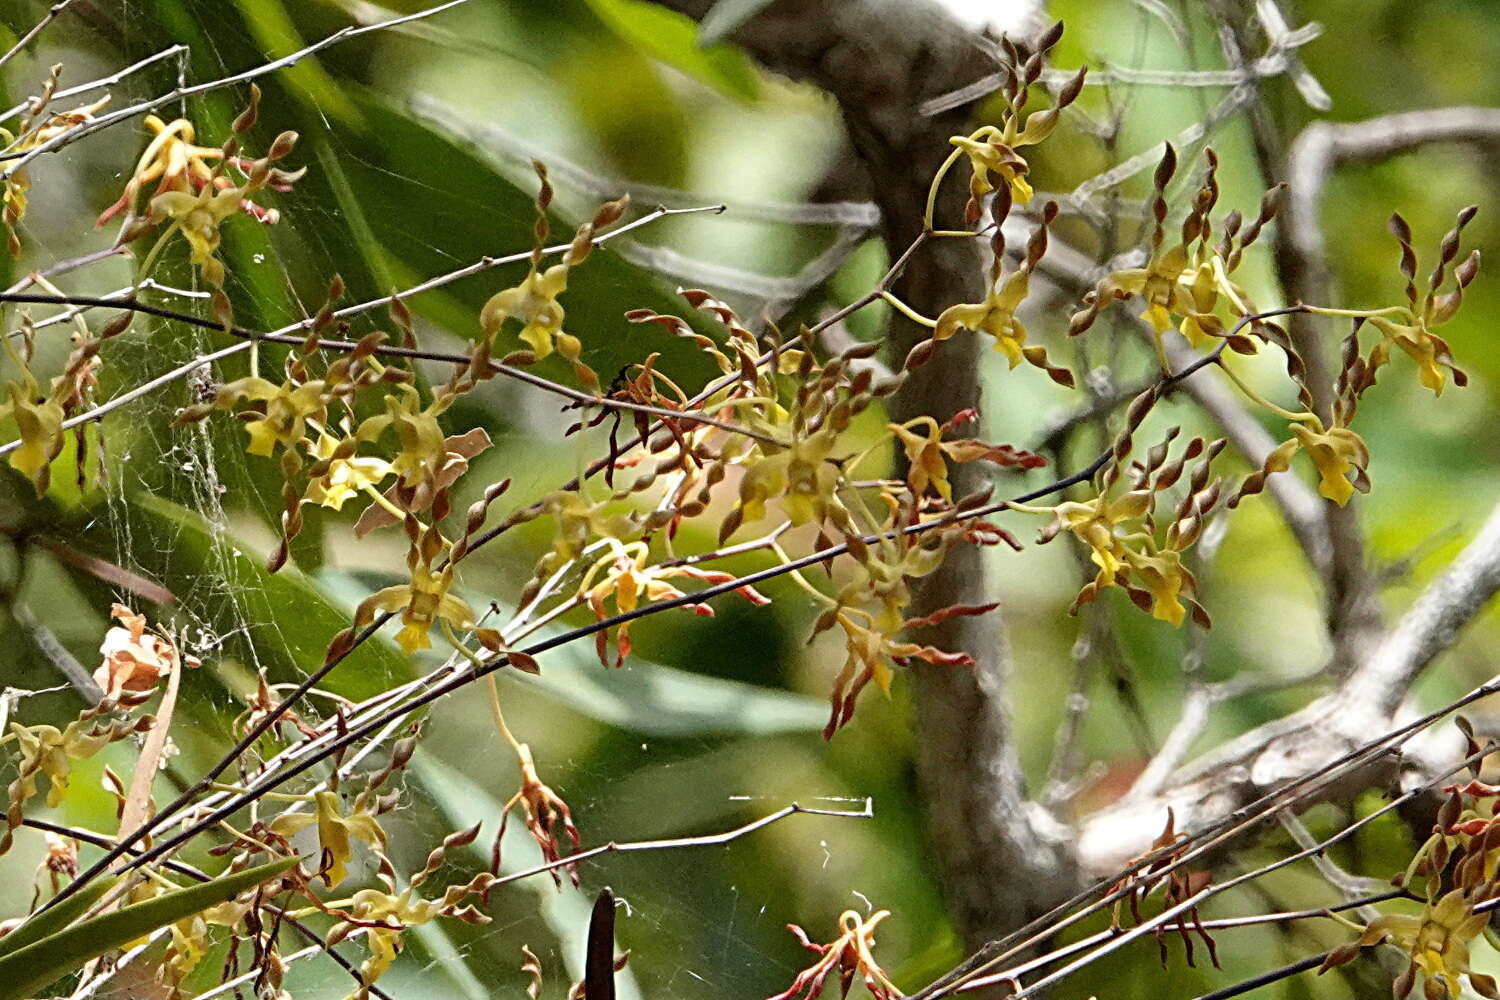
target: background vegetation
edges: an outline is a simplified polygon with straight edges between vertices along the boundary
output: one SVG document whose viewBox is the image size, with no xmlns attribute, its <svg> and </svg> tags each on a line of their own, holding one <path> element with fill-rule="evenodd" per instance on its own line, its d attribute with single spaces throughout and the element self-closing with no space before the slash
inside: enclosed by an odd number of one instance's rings
<svg viewBox="0 0 1500 1000">
<path fill-rule="evenodd" d="M 729 202 L 726 215 L 675 218 L 641 231 L 631 252 L 601 253 L 576 275 L 569 324 L 589 331 L 590 363 L 606 375 L 658 348 L 679 373 L 702 361 L 620 317 L 628 308 L 669 308 L 674 284 L 706 287 L 790 325 L 852 300 L 875 283 L 887 260 L 854 211 L 834 226 L 755 206 L 862 200 L 836 110 L 821 93 L 766 75 L 730 46 L 697 49 L 689 23 L 636 0 L 482 0 L 406 29 L 353 39 L 264 80 L 263 129 L 300 131 L 296 161 L 309 167 L 274 228 L 226 226 L 224 252 L 238 317 L 247 327 L 279 327 L 317 308 L 327 274 L 338 272 L 361 300 L 478 258 L 530 246 L 532 155 L 552 165 L 561 218 L 573 222 L 602 194 L 670 186 L 677 204 Z M 520 945 L 536 950 L 558 985 L 578 965 L 590 891 L 608 885 L 629 904 L 617 929 L 641 997 L 758 997 L 781 991 L 808 957 L 782 925 L 826 928 L 849 906 L 891 908 L 880 942 L 895 982 L 917 987 L 963 957 L 932 870 L 910 764 L 914 740 L 903 683 L 888 702 L 867 695 L 858 720 L 826 746 L 819 736 L 835 647 L 803 643 L 814 611 L 792 586 L 772 585 L 770 608 L 724 604 L 714 619 L 667 613 L 639 623 L 634 657 L 618 672 L 602 671 L 587 644 L 548 655 L 543 678 L 502 675 L 511 715 L 570 802 L 587 843 L 722 831 L 785 804 L 876 803 L 872 820 L 799 817 L 723 847 L 602 858 L 582 866 L 583 893 L 540 882 L 497 896 L 493 924 L 426 929 L 382 984 L 395 995 L 518 995 Z M 247 460 L 230 424 L 171 427 L 185 385 L 104 425 L 105 499 L 81 499 L 66 468 L 44 502 L 16 475 L 0 478 L 0 600 L 42 616 L 64 649 L 91 670 L 111 599 L 137 574 L 163 582 L 196 632 L 204 669 L 188 673 L 172 773 L 192 777 L 221 752 L 259 662 L 285 681 L 314 665 L 354 604 L 401 565 L 400 539 L 355 542 L 345 522 L 310 515 L 291 568 L 272 579 L 260 570 L 278 512 L 273 465 Z M 1492 335 L 1500 284 L 1483 276 L 1447 336 L 1474 382 L 1434 405 L 1413 379 L 1395 379 L 1361 411 L 1375 491 L 1359 508 L 1397 609 L 1461 547 L 1500 490 L 1500 349 Z M 1321 21 L 1325 34 L 1299 52 L 1334 100 L 1329 120 L 1491 100 L 1500 90 L 1500 8 L 1480 0 L 1298 0 L 1295 22 Z M 1 96 L 19 101 L 59 61 L 75 83 L 181 42 L 194 78 L 209 79 L 288 53 L 369 12 L 355 2 L 126 0 L 86 5 L 4 69 Z M 1471 147 L 1435 147 L 1376 166 L 1338 172 L 1323 213 L 1342 304 L 1382 304 L 1395 298 L 1395 248 L 1383 226 L 1393 208 L 1412 220 L 1419 246 L 1433 245 L 1462 204 L 1482 206 L 1468 241 L 1488 251 L 1500 230 L 1500 200 L 1492 158 Z M 1234 517 L 1205 581 L 1216 625 L 1202 652 L 1206 677 L 1301 677 L 1326 659 L 1312 579 L 1270 507 L 1250 505 Z M 1024 768 L 1042 781 L 1071 682 L 1079 624 L 1064 613 L 1080 582 L 1076 556 L 1064 544 L 993 556 L 1015 661 L 1013 697 Z M 1111 600 L 1120 651 L 1094 679 L 1083 750 L 1097 766 L 1076 804 L 1093 809 L 1123 788 L 1177 717 L 1186 637 Z M 397 854 L 412 863 L 442 831 L 494 818 L 514 779 L 478 692 L 436 707 L 397 819 Z M 1055 63 L 1200 70 L 1222 64 L 1212 26 L 1195 5 L 1054 0 L 1046 10 L 1069 25 Z M 529 499 L 565 481 L 587 457 L 557 432 L 572 418 L 524 387 L 495 381 L 463 400 L 454 431 L 483 426 L 496 442 L 467 482 L 513 478 L 512 496 Z M 0 266 L 13 274 L 104 245 L 76 223 L 114 200 L 139 137 L 124 127 L 68 149 L 33 195 L 27 257 Z M 1120 87 L 1088 91 L 1080 106 L 1094 116 L 1123 109 L 1117 155 L 1068 126 L 1032 169 L 1039 188 L 1061 192 L 1205 116 L 1220 91 Z M 1223 933 L 1224 973 L 1186 969 L 1174 951 L 1169 995 L 1182 996 L 1330 946 L 1344 931 L 1300 926 Z M 986 436 L 1028 447 L 1076 402 L 1043 379 L 1010 379 L 986 388 Z M 544 524 L 511 533 L 465 571 L 463 591 L 475 607 L 511 603 L 547 540 Z M 493 290 L 525 273 L 517 268 L 413 300 L 425 343 L 475 336 L 474 314 Z M 1157 950 L 1147 943 L 1095 965 L 1064 990 L 1067 996 L 1162 997 Z M 1436 706 L 1492 675 L 1500 620 L 1479 620 L 1418 692 Z M 0 618 L 0 679 L 10 689 L 55 689 L 60 680 L 43 638 L 14 614 Z M 368 645 L 330 678 L 331 691 L 354 698 L 432 664 L 382 641 Z M 1215 914 L 1314 905 L 1328 894 L 1320 875 L 1296 868 L 1216 903 Z M 1216 127 L 1226 205 L 1251 208 L 1263 187 L 1242 117 Z M 1318 690 L 1317 681 L 1225 702 L 1202 739 L 1206 745 L 1284 713 Z M 1414 845 L 1394 819 L 1361 833 L 1340 860 L 1374 874 L 1399 869 Z M 130 337 L 138 374 L 199 352 L 206 340 L 140 323 Z M 96 784 L 107 753 L 83 766 L 62 821 L 107 830 L 115 806 Z M 0 861 L 0 917 L 22 913 L 43 845 L 29 840 Z M 287 984 L 299 998 L 339 994 L 348 984 L 335 967 L 314 961 L 296 965 Z M 1350 979 L 1300 977 L 1266 990 L 1267 997 L 1351 996 Z M 169 61 L 114 88 L 116 103 L 169 90 L 175 71 Z M 1271 82 L 1271 108 L 1288 135 L 1312 116 L 1286 82 Z M 62 720 L 77 712 L 76 694 L 64 688 L 22 702 L 28 718 Z M 41 3 L 0 4 L 0 48 L 44 13 Z M 195 103 L 195 116 L 220 135 L 240 98 L 224 91 Z M 91 270 L 74 291 L 104 293 L 130 283 L 126 261 Z M 829 278 L 798 288 L 801 268 L 845 243 L 855 248 Z M 1066 360 L 1065 307 L 1029 323 Z M 1264 256 L 1248 272 L 1259 303 L 1278 300 Z M 856 338 L 879 332 L 880 305 L 849 322 Z M 189 284 L 186 256 L 169 264 L 167 284 Z M 1328 806 L 1309 817 L 1314 829 L 1337 818 Z M 1263 851 L 1285 850 L 1285 834 L 1269 833 Z M 1175 38 L 1155 7 L 1187 25 Z M 1500 972 L 1500 957 L 1484 953 L 1475 966 Z M 1150 368 L 1143 349 L 1127 373 Z"/>
</svg>

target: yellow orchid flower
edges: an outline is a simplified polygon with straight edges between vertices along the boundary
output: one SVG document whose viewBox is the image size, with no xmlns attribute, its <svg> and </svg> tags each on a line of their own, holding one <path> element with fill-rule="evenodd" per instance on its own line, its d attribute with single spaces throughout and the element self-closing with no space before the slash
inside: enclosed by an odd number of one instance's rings
<svg viewBox="0 0 1500 1000">
<path fill-rule="evenodd" d="M 1192 439 L 1176 461 L 1169 461 L 1168 446 L 1177 433 L 1175 427 L 1145 459 L 1129 466 L 1130 488 L 1117 496 L 1110 496 L 1130 453 L 1130 437 L 1115 445 L 1113 460 L 1097 473 L 1094 483 L 1097 494 L 1088 500 L 1063 502 L 1051 507 L 1010 506 L 1022 512 L 1052 515 L 1053 520 L 1041 533 L 1040 541 L 1045 544 L 1066 530 L 1085 545 L 1098 572 L 1080 591 L 1070 610 L 1075 613 L 1106 587 L 1120 586 L 1137 606 L 1174 627 L 1180 627 L 1190 613 L 1196 623 L 1208 629 L 1210 618 L 1195 598 L 1196 579 L 1182 562 L 1182 553 L 1199 538 L 1205 521 L 1221 500 L 1222 480 L 1210 479 L 1210 465 L 1225 445 L 1222 440 L 1206 443 L 1200 438 Z M 1155 519 L 1158 499 L 1184 477 L 1189 485 L 1162 537 Z M 1186 462 L 1198 460 L 1196 467 L 1187 474 Z"/>
<path fill-rule="evenodd" d="M 1207 172 L 1175 244 L 1167 247 L 1165 221 L 1168 211 L 1164 190 L 1178 168 L 1175 149 L 1168 143 L 1155 175 L 1155 225 L 1150 240 L 1149 258 L 1144 266 L 1119 269 L 1105 276 L 1085 297 L 1084 306 L 1071 318 L 1069 335 L 1079 335 L 1091 327 L 1100 312 L 1114 300 L 1140 299 L 1143 304 L 1142 318 L 1150 326 L 1164 370 L 1167 366 L 1163 336 L 1175 327 L 1194 348 L 1225 335 L 1226 323 L 1221 314 L 1238 319 L 1256 311 L 1245 292 L 1231 278 L 1246 248 L 1255 241 L 1275 214 L 1281 186 L 1270 189 L 1263 198 L 1258 218 L 1244 227 L 1238 212 L 1231 213 L 1224 223 L 1225 235 L 1216 245 L 1209 245 L 1212 229 L 1209 214 L 1218 200 L 1217 158 L 1212 150 L 1206 150 Z M 1238 350 L 1252 354 L 1256 344 L 1247 338 L 1238 337 L 1230 342 Z"/>
<path fill-rule="evenodd" d="M 241 400 L 264 404 L 264 415 L 245 422 L 249 442 L 246 449 L 249 454 L 269 457 L 278 443 L 285 448 L 292 448 L 305 437 L 308 418 L 322 419 L 326 413 L 325 384 L 321 379 L 299 382 L 290 377 L 279 385 L 259 376 L 249 376 L 221 386 L 212 408 L 224 409 Z M 195 415 L 184 414 L 186 420 Z"/>
<path fill-rule="evenodd" d="M 1025 257 L 1016 270 L 1002 280 L 1004 253 L 1004 236 L 998 229 L 991 240 L 993 255 L 985 298 L 979 303 L 958 303 L 945 309 L 934 323 L 933 341 L 940 342 L 950 339 L 960 329 L 986 333 L 995 338 L 995 350 L 1005 355 L 1012 370 L 1025 361 L 1047 372 L 1054 381 L 1070 387 L 1074 384 L 1073 374 L 1068 369 L 1051 366 L 1045 348 L 1038 346 L 1026 347 L 1027 331 L 1015 314 L 1029 292 L 1029 279 L 1047 250 L 1048 228 L 1058 212 L 1058 204 L 1049 201 L 1042 213 L 1040 223 L 1029 241 Z M 1009 198 L 1009 193 L 998 197 Z"/>
<path fill-rule="evenodd" d="M 1385 362 L 1391 343 L 1400 348 L 1416 363 L 1420 383 L 1437 396 L 1441 395 L 1447 380 L 1445 368 L 1452 372 L 1454 383 L 1460 386 L 1467 384 L 1467 375 L 1455 366 L 1448 342 L 1431 331 L 1452 319 L 1461 308 L 1465 288 L 1478 276 L 1481 252 L 1474 250 L 1452 271 L 1453 289 L 1439 295 L 1447 281 L 1449 265 L 1457 255 L 1462 231 L 1478 211 L 1472 205 L 1459 212 L 1455 226 L 1442 240 L 1439 265 L 1432 274 L 1426 294 L 1418 305 L 1419 293 L 1414 279 L 1417 263 L 1409 226 L 1400 214 L 1392 214 L 1389 227 L 1402 247 L 1402 271 L 1407 276 L 1406 295 L 1409 305 L 1365 313 L 1329 310 L 1312 310 L 1341 315 L 1363 316 L 1386 337 L 1386 342 L 1372 354 L 1372 364 L 1377 367 Z"/>
<path fill-rule="evenodd" d="M 944 434 L 978 417 L 977 411 L 967 408 L 940 425 L 931 416 L 922 416 L 900 424 L 886 425 L 902 443 L 908 462 L 907 482 L 913 496 L 922 497 L 930 485 L 946 503 L 954 502 L 946 461 L 963 462 L 985 460 L 1001 466 L 1026 469 L 1039 467 L 1047 463 L 1041 456 L 1006 445 L 994 445 L 971 438 L 943 439 Z M 921 435 L 912 429 L 917 426 L 925 427 L 926 433 Z"/>
<path fill-rule="evenodd" d="M 376 486 L 394 471 L 392 464 L 378 457 L 352 455 L 348 457 L 335 457 L 340 442 L 328 434 L 321 435 L 312 450 L 316 458 L 329 464 L 326 471 L 311 478 L 303 502 L 317 504 L 341 512 L 343 504 L 356 495 L 364 492 L 367 488 Z"/>
<path fill-rule="evenodd" d="M 1186 613 L 1179 597 L 1189 585 L 1190 574 L 1182 564 L 1180 552 L 1169 548 L 1152 554 L 1137 552 L 1126 553 L 1131 567 L 1151 598 L 1150 614 L 1155 618 L 1176 627 L 1182 626 Z"/>
<path fill-rule="evenodd" d="M 887 426 L 901 442 L 909 464 L 908 483 L 914 496 L 921 497 L 930 485 L 944 501 L 951 503 L 953 498 L 947 467 L 941 448 L 942 429 L 932 417 L 926 416 L 909 421 L 906 425 L 892 423 Z M 909 428 L 913 424 L 924 424 L 928 430 L 928 434 L 920 435 Z"/>
<path fill-rule="evenodd" d="M 562 330 L 565 313 L 557 299 L 567 287 L 567 279 L 571 263 L 558 263 L 541 272 L 534 266 L 520 284 L 497 293 L 486 302 L 480 313 L 481 327 L 488 336 L 495 338 L 506 321 L 513 318 L 523 322 L 519 337 L 528 344 L 538 361 L 548 357 L 556 347 L 569 358 L 576 358 L 581 348 L 579 340 Z"/>
<path fill-rule="evenodd" d="M 409 654 L 421 649 L 431 648 L 428 634 L 433 624 L 440 619 L 460 630 L 472 628 L 475 623 L 475 614 L 465 601 L 448 593 L 453 577 L 452 566 L 435 573 L 427 566 L 419 564 L 413 571 L 410 584 L 385 588 L 366 600 L 360 607 L 389 612 L 400 611 L 403 627 L 396 636 L 397 643 Z"/>
<path fill-rule="evenodd" d="M 563 330 L 565 312 L 558 299 L 566 289 L 570 271 L 585 260 L 591 252 L 596 229 L 618 219 L 628 203 L 628 197 L 602 206 L 592 220 L 579 226 L 570 245 L 558 263 L 542 269 L 543 248 L 549 229 L 546 211 L 552 200 L 552 191 L 544 165 L 533 161 L 540 183 L 536 203 L 537 215 L 536 238 L 527 275 L 518 285 L 496 293 L 482 307 L 479 318 L 482 330 L 493 342 L 507 321 L 515 319 L 522 323 L 520 338 L 530 347 L 533 358 L 540 361 L 556 351 L 570 362 L 578 379 L 593 392 L 601 391 L 597 374 L 581 360 L 582 343 L 579 339 Z"/>
<path fill-rule="evenodd" d="M 221 242 L 220 227 L 225 220 L 242 212 L 268 225 L 278 221 L 279 212 L 254 204 L 249 196 L 264 189 L 289 191 L 306 170 L 286 171 L 272 165 L 292 152 L 299 136 L 294 132 L 279 133 L 264 158 L 255 160 L 235 155 L 241 135 L 254 123 L 261 93 L 252 83 L 248 107 L 234 120 L 234 135 L 222 150 L 196 145 L 194 124 L 183 118 L 168 123 L 153 114 L 143 120 L 153 136 L 138 161 L 119 199 L 100 215 L 96 224 L 101 226 L 123 211 L 127 216 L 121 236 L 122 241 L 132 240 L 167 218 L 173 220 L 189 243 L 192 261 L 210 284 L 221 288 L 226 274 L 222 263 L 215 255 Z M 152 182 L 157 183 L 144 218 L 137 217 L 137 206 L 143 189 Z"/>
<path fill-rule="evenodd" d="M 8 382 L 9 402 L 0 403 L 0 420 L 10 417 L 15 420 L 19 433 L 20 446 L 11 452 L 7 463 L 36 483 L 39 495 L 45 490 L 46 478 L 44 474 L 63 447 L 62 421 L 66 418 L 61 403 L 49 396 L 41 398 L 35 381 L 28 371 L 23 371 L 23 382 Z"/>
<path fill-rule="evenodd" d="M 94 121 L 94 115 L 108 104 L 110 98 L 107 94 L 94 102 L 65 112 L 31 116 L 17 135 L 0 126 L 0 136 L 7 154 L 20 154 L 32 151 L 61 135 Z M 12 256 L 19 256 L 22 247 L 16 230 L 27 212 L 30 181 L 26 169 L 17 169 L 5 178 L 3 193 L 3 223 L 7 231 L 9 250 Z M 60 69 L 60 65 L 53 67 L 53 72 L 45 87 L 44 93 L 35 106 L 44 108 L 56 86 Z"/>
<path fill-rule="evenodd" d="M 891 634 L 906 628 L 928 625 L 954 614 L 981 614 L 993 609 L 994 605 L 945 609 L 923 620 L 888 622 L 878 621 L 867 612 L 851 608 L 842 608 L 828 613 L 829 625 L 836 623 L 845 633 L 846 660 L 834 679 L 830 696 L 831 714 L 822 734 L 826 741 L 851 720 L 860 694 L 872 680 L 887 697 L 891 692 L 891 682 L 894 675 L 888 663 L 906 666 L 915 658 L 934 664 L 957 666 L 972 666 L 975 660 L 966 653 L 944 651 L 931 646 L 893 639 Z"/>
<path fill-rule="evenodd" d="M 361 964 L 358 974 L 360 988 L 347 996 L 344 1000 L 360 1000 L 368 996 L 371 985 L 390 969 L 399 953 L 404 931 L 442 917 L 458 919 L 471 924 L 487 924 L 491 918 L 473 906 L 462 904 L 463 896 L 478 891 L 470 887 L 452 886 L 441 900 L 426 900 L 417 895 L 414 885 L 396 893 L 389 879 L 383 878 L 387 887 L 360 889 L 351 896 L 347 907 L 333 911 L 345 918 L 330 931 L 329 943 L 341 941 L 357 928 L 363 928 L 368 957 Z"/>
<path fill-rule="evenodd" d="M 1024 325 L 1015 317 L 1015 312 L 1027 295 L 1029 288 L 1029 270 L 1021 270 L 1009 276 L 1002 286 L 992 286 L 981 303 L 959 303 L 949 307 L 939 314 L 934 332 L 934 339 L 940 341 L 949 339 L 960 329 L 986 333 L 995 338 L 994 350 L 1005 355 L 1012 370 L 1024 360 L 1023 347 L 1027 334 Z"/>
<path fill-rule="evenodd" d="M 385 832 L 372 812 L 364 796 L 359 796 L 349 816 L 343 815 L 341 796 L 335 791 L 325 789 L 315 793 L 315 813 L 283 813 L 271 822 L 272 833 L 288 838 L 314 822 L 317 826 L 320 848 L 327 860 L 327 866 L 321 873 L 326 885 L 330 887 L 341 884 L 347 875 L 347 866 L 353 859 L 352 841 L 357 840 L 383 851 L 387 840 Z"/>
<path fill-rule="evenodd" d="M 1003 186 L 1011 199 L 1024 205 L 1031 201 L 1035 193 L 1027 177 L 1029 166 L 1017 149 L 1041 143 L 1053 133 L 1064 109 L 1076 100 L 1082 88 L 1087 70 L 1081 70 L 1059 91 L 1054 106 L 1022 118 L 1022 113 L 1027 97 L 1027 86 L 1014 76 L 1001 90 L 1007 102 L 999 125 L 984 125 L 967 136 L 953 136 L 949 142 L 957 148 L 952 156 L 967 155 L 971 170 L 969 189 L 970 196 L 965 208 L 966 225 L 974 222 L 981 216 L 984 197 Z M 1041 40 L 1041 51 L 1045 52 L 1060 36 L 1060 29 Z M 927 222 L 931 223 L 931 197 Z M 938 174 L 939 181 L 947 168 Z"/>
<path fill-rule="evenodd" d="M 398 385 L 399 395 L 385 396 L 386 413 L 369 417 L 360 424 L 357 435 L 361 441 L 374 441 L 381 437 L 387 428 L 394 428 L 400 443 L 400 449 L 391 462 L 391 470 L 401 477 L 401 483 L 406 486 L 415 486 L 436 475 L 448 461 L 447 437 L 438 419 L 449 401 L 445 398 L 435 399 L 430 405 L 422 407 L 418 390 L 409 385 Z"/>
<path fill-rule="evenodd" d="M 190 247 L 192 263 L 199 268 L 207 281 L 216 286 L 222 286 L 225 274 L 223 264 L 214 256 L 221 242 L 220 226 L 223 221 L 239 212 L 247 192 L 241 187 L 216 188 L 213 184 L 206 184 L 195 193 L 180 191 L 167 191 L 155 196 L 150 203 L 149 216 L 154 222 L 169 218 L 177 222 Z"/>
<path fill-rule="evenodd" d="M 613 597 L 616 613 L 627 613 L 639 607 L 642 596 L 652 603 L 684 597 L 686 593 L 668 580 L 676 578 L 689 578 L 712 584 L 726 583 L 734 579 L 733 575 L 722 571 L 704 570 L 690 565 L 662 566 L 648 565 L 650 546 L 645 540 L 622 544 L 618 539 L 607 536 L 604 540 L 610 551 L 594 563 L 585 574 L 577 592 L 583 596 L 600 622 L 610 617 L 605 603 Z M 616 626 L 616 666 L 621 666 L 632 649 L 628 621 Z M 596 647 L 601 664 L 609 667 L 607 630 L 596 632 Z M 754 605 L 767 605 L 771 601 L 749 585 L 735 589 Z M 691 603 L 683 606 L 701 616 L 712 617 L 715 611 L 707 603 Z"/>
<path fill-rule="evenodd" d="M 1421 915 L 1386 914 L 1373 919 L 1359 940 L 1361 947 L 1388 941 L 1409 954 L 1412 962 L 1405 977 L 1413 980 L 1418 969 L 1430 984 L 1440 984 L 1447 996 L 1456 998 L 1466 994 L 1458 976 L 1471 975 L 1469 943 L 1480 936 L 1489 922 L 1487 913 L 1474 913 L 1463 889 L 1453 889 L 1434 902 L 1427 902 Z"/>
<path fill-rule="evenodd" d="M 1311 458 L 1320 475 L 1319 493 L 1342 507 L 1346 505 L 1356 489 L 1362 492 L 1369 492 L 1369 481 L 1366 471 L 1370 457 L 1368 449 L 1361 437 L 1349 428 L 1337 426 L 1325 430 L 1319 420 L 1314 419 L 1305 423 L 1292 424 L 1290 428 L 1298 444 Z"/>
<path fill-rule="evenodd" d="M 1150 490 L 1134 490 L 1112 500 L 1102 496 L 1086 501 L 1066 501 L 1052 508 L 1057 518 L 1044 540 L 1048 540 L 1060 530 L 1067 530 L 1089 547 L 1091 561 L 1100 568 L 1096 583 L 1100 587 L 1114 584 L 1120 572 L 1127 564 L 1127 550 L 1117 528 L 1122 523 L 1142 517 L 1150 507 L 1151 495 Z"/>
<path fill-rule="evenodd" d="M 158 181 L 157 194 L 173 191 L 188 192 L 192 187 L 206 185 L 214 175 L 215 168 L 208 162 L 222 160 L 223 150 L 195 145 L 195 127 L 187 119 L 177 119 L 169 123 L 152 113 L 144 118 L 144 125 L 154 135 L 140 157 L 121 197 L 100 216 L 97 224 L 102 225 L 123 210 L 134 216 L 140 192 L 146 184 Z"/>
<path fill-rule="evenodd" d="M 970 194 L 972 202 L 978 202 L 997 188 L 992 175 L 1009 188 L 1012 198 L 1023 205 L 1028 204 L 1035 193 L 1026 176 L 1029 168 L 1024 158 L 1014 151 L 1017 136 L 994 126 L 983 126 L 969 136 L 954 136 L 949 142 L 967 155 L 971 166 Z"/>
</svg>

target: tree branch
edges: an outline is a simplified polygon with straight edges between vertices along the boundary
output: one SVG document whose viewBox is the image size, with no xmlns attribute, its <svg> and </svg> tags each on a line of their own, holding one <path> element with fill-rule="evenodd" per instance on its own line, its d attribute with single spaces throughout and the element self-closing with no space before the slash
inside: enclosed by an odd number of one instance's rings
<svg viewBox="0 0 1500 1000">
<path fill-rule="evenodd" d="M 1128 795 L 1085 820 L 1080 826 L 1078 845 L 1081 868 L 1095 876 L 1107 875 L 1147 849 L 1163 824 L 1167 808 L 1173 808 L 1179 829 L 1191 831 L 1210 826 L 1284 784 L 1318 773 L 1368 739 L 1368 734 L 1389 729 L 1411 682 L 1442 653 L 1500 589 L 1500 507 L 1498 503 L 1477 535 L 1453 563 L 1413 604 L 1394 628 L 1380 640 L 1371 656 L 1336 690 L 1291 715 L 1262 725 L 1180 769 L 1158 792 Z M 1325 791 L 1324 799 L 1392 776 L 1396 763 L 1389 760 L 1353 774 Z"/>
</svg>

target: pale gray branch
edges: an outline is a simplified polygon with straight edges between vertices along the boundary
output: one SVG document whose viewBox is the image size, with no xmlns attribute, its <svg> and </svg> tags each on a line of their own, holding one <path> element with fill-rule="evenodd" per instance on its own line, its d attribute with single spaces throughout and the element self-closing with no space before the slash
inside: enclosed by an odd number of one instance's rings
<svg viewBox="0 0 1500 1000">
<path fill-rule="evenodd" d="M 1178 829 L 1187 833 L 1210 826 L 1272 790 L 1322 770 L 1378 733 L 1391 729 L 1410 683 L 1446 649 L 1500 589 L 1500 507 L 1496 506 L 1477 535 L 1445 572 L 1423 592 L 1365 662 L 1337 689 L 1296 713 L 1260 726 L 1178 770 L 1164 786 L 1147 794 L 1133 793 L 1082 822 L 1078 842 L 1080 866 L 1088 874 L 1106 876 L 1146 850 L 1159 832 L 1169 807 L 1175 811 Z M 1393 779 L 1398 772 L 1395 758 L 1379 760 L 1321 792 L 1324 799 Z M 1299 809 L 1314 800 L 1302 800 Z"/>
<path fill-rule="evenodd" d="M 1320 207 L 1324 188 L 1335 167 L 1370 164 L 1434 143 L 1500 143 L 1500 108 L 1458 106 L 1399 113 L 1352 123 L 1317 122 L 1306 127 L 1293 142 L 1288 156 L 1287 175 L 1289 190 L 1281 221 L 1296 254 L 1296 265 L 1306 272 L 1306 288 L 1323 289 L 1329 285 L 1326 251 L 1320 217 Z"/>
</svg>

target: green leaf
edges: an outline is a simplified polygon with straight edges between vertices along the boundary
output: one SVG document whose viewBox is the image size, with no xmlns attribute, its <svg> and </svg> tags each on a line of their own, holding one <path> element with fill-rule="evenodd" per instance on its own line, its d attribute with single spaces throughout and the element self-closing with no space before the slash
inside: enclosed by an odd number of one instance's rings
<svg viewBox="0 0 1500 1000">
<path fill-rule="evenodd" d="M 287 871 L 299 860 L 293 856 L 188 887 L 84 921 L 0 958 L 0 1000 L 17 1000 L 31 996 L 89 960 L 172 923 L 212 907 Z"/>
<path fill-rule="evenodd" d="M 754 100 L 759 96 L 760 83 L 756 72 L 742 52 L 730 46 L 713 44 L 699 32 L 689 18 L 644 0 L 587 0 L 590 7 L 615 33 L 647 54 L 737 99 Z M 770 0 L 750 0 L 751 11 L 743 16 L 748 17 Z"/>
<path fill-rule="evenodd" d="M 50 909 L 29 919 L 0 940 L 0 958 L 62 930 L 84 913 L 117 883 L 117 878 L 105 877 L 94 881 Z"/>
<path fill-rule="evenodd" d="M 770 4 L 771 0 L 718 0 L 702 19 L 699 34 L 699 45 L 706 47 L 725 41 L 731 34 Z"/>
<path fill-rule="evenodd" d="M 350 233 L 348 242 L 376 241 L 384 264 L 400 281 L 427 279 L 486 256 L 526 252 L 533 242 L 535 180 L 527 180 L 524 191 L 475 151 L 415 117 L 380 94 L 350 84 L 346 88 L 369 127 L 368 139 L 332 123 L 331 140 L 336 148 L 359 150 L 359 157 L 344 157 L 342 183 L 365 211 L 369 234 Z M 584 360 L 606 379 L 652 352 L 662 352 L 658 365 L 683 383 L 695 384 L 713 374 L 702 353 L 680 337 L 626 322 L 623 313 L 639 307 L 687 314 L 689 323 L 701 322 L 661 281 L 602 248 L 569 277 L 569 292 L 564 298 L 568 329 L 583 340 Z M 478 310 L 492 294 L 523 279 L 528 265 L 517 262 L 411 298 L 407 303 L 413 311 L 464 337 L 478 336 Z M 556 356 L 536 367 L 537 374 L 571 382 L 567 362 Z M 521 346 L 513 328 L 503 332 L 499 353 Z M 571 235 L 573 226 L 554 220 L 553 239 L 561 243 Z M 441 246 L 411 237 L 414 233 L 442 233 Z"/>
<path fill-rule="evenodd" d="M 540 688 L 553 699 L 589 717 L 620 728 L 660 737 L 689 737 L 710 734 L 756 735 L 820 731 L 827 721 L 828 707 L 823 701 L 803 695 L 694 673 L 632 658 L 620 669 L 603 668 L 593 655 L 591 642 L 587 640 L 541 655 L 542 675 L 515 681 Z"/>
</svg>

